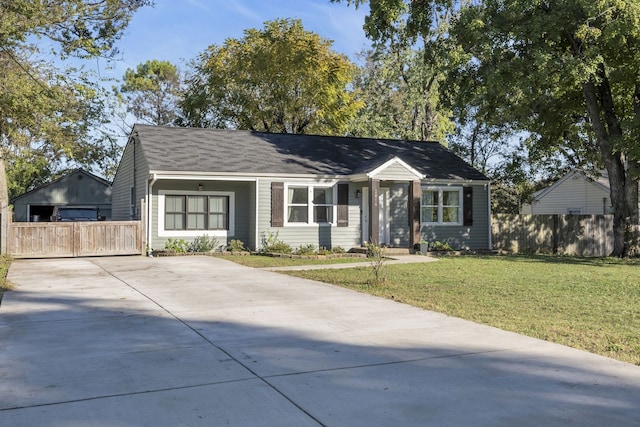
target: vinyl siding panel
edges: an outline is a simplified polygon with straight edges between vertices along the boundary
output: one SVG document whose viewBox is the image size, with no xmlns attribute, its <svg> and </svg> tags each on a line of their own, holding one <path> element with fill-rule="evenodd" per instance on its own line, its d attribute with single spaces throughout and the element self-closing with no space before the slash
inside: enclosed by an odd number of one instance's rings
<svg viewBox="0 0 640 427">
<path fill-rule="evenodd" d="M 609 191 L 604 189 L 599 185 L 587 179 L 580 175 L 576 174 L 559 183 L 557 186 L 531 205 L 531 214 L 568 214 L 569 210 L 580 209 L 582 214 L 606 214 L 611 213 L 611 205 Z"/>
<path fill-rule="evenodd" d="M 258 186 L 259 203 L 258 218 L 258 240 L 256 250 L 262 246 L 261 237 L 273 233 L 277 233 L 279 239 L 287 243 L 294 249 L 302 245 L 312 244 L 316 247 L 323 247 L 330 248 L 338 246 L 348 249 L 360 245 L 360 200 L 355 197 L 356 188 L 362 188 L 349 182 L 348 199 L 348 227 L 337 227 L 337 225 L 296 225 L 286 224 L 282 227 L 271 227 L 271 182 L 282 182 L 282 179 L 260 179 Z M 291 183 L 303 185 L 323 184 L 323 182 L 311 179 L 305 180 L 298 179 Z M 285 179 L 285 184 L 289 184 Z"/>
<path fill-rule="evenodd" d="M 253 240 L 253 224 L 255 212 L 254 202 L 255 198 L 254 182 L 210 181 L 186 180 L 175 181 L 159 180 L 154 185 L 152 191 L 152 207 L 153 211 L 151 228 L 152 232 L 152 241 L 150 246 L 156 250 L 164 248 L 166 242 L 171 236 L 158 236 L 158 215 L 164 215 L 164 212 L 159 212 L 158 195 L 163 191 L 168 191 L 180 194 L 186 191 L 190 192 L 197 191 L 199 182 L 203 183 L 203 194 L 210 192 L 232 192 L 235 196 L 234 220 L 235 224 L 233 236 L 228 234 L 227 238 L 217 237 L 220 245 L 227 245 L 231 239 L 239 239 L 247 246 L 251 247 Z M 189 242 L 195 237 L 187 236 L 181 236 L 178 230 L 173 238 L 183 239 Z M 205 235 L 207 231 L 203 230 L 200 235 Z"/>
<path fill-rule="evenodd" d="M 386 168 L 375 175 L 375 179 L 378 179 L 382 181 L 406 181 L 416 179 L 413 174 L 402 165 L 397 163 L 395 163 L 390 165 Z"/>
<path fill-rule="evenodd" d="M 141 148 L 139 143 L 134 143 L 134 139 L 130 138 L 122 156 L 113 184 L 112 199 L 112 220 L 129 220 L 141 218 L 141 201 L 145 198 L 149 176 L 149 170 Z M 135 184 L 136 188 L 135 191 L 136 195 L 135 210 L 133 218 L 130 209 L 130 201 L 131 187 Z M 135 171 L 135 180 L 134 177 L 134 169 Z"/>
<path fill-rule="evenodd" d="M 390 245 L 394 247 L 409 247 L 410 241 L 409 231 L 410 233 L 408 214 L 408 183 L 406 184 L 395 184 L 390 187 L 389 209 L 390 217 Z"/>
<path fill-rule="evenodd" d="M 436 241 L 447 242 L 455 249 L 489 249 L 490 225 L 488 198 L 488 184 L 483 185 L 473 185 L 473 226 L 431 226 L 423 225 L 421 228 L 421 239 L 430 242 Z"/>
</svg>

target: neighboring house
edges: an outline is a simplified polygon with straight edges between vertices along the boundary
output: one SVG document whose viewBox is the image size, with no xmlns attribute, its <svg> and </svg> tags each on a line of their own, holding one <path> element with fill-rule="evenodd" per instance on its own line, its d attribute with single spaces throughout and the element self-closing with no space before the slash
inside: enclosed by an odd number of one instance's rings
<svg viewBox="0 0 640 427">
<path fill-rule="evenodd" d="M 111 183 L 106 180 L 81 169 L 76 169 L 68 174 L 14 198 L 12 202 L 14 209 L 14 222 L 43 222 L 55 220 L 54 215 L 57 209 L 62 207 L 97 208 L 100 215 L 107 219 L 111 219 Z"/>
<path fill-rule="evenodd" d="M 145 219 L 148 247 L 162 250 L 168 237 L 189 240 L 205 234 L 215 236 L 222 244 L 236 238 L 252 249 L 260 249 L 263 238 L 274 235 L 294 247 L 311 244 L 317 247 L 359 247 L 365 242 L 374 242 L 395 247 L 413 248 L 422 240 L 447 241 L 455 248 L 490 249 L 490 202 L 489 179 L 438 143 L 286 134 L 273 134 L 242 131 L 136 125 L 131 133 L 113 183 L 113 220 Z"/>
<path fill-rule="evenodd" d="M 581 172 L 573 170 L 548 187 L 538 191 L 534 195 L 532 203 L 523 205 L 521 210 L 521 214 L 574 214 L 578 215 L 607 214 L 612 213 L 608 176 L 605 171 L 598 179 L 591 179 Z"/>
</svg>

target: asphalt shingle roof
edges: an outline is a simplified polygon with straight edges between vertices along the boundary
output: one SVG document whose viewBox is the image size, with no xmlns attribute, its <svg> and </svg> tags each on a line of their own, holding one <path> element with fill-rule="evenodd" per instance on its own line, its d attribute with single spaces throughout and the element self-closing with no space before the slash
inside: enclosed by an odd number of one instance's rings
<svg viewBox="0 0 640 427">
<path fill-rule="evenodd" d="M 488 178 L 438 143 L 361 138 L 308 135 L 276 134 L 231 130 L 167 127 L 135 125 L 132 135 L 137 136 L 148 163 L 150 171 L 177 172 L 276 174 L 349 175 L 368 172 L 396 156 L 428 178 L 440 179 L 488 180 Z"/>
</svg>

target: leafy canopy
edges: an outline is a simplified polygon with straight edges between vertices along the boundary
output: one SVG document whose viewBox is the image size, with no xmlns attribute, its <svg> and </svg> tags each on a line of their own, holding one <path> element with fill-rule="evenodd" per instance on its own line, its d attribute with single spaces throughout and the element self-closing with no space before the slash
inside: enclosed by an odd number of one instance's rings
<svg viewBox="0 0 640 427">
<path fill-rule="evenodd" d="M 243 39 L 227 39 L 222 46 L 211 45 L 195 62 L 182 105 L 183 115 L 181 123 L 187 126 L 232 128 L 284 133 L 308 133 L 343 134 L 359 106 L 353 95 L 348 89 L 355 67 L 346 57 L 331 50 L 331 42 L 304 29 L 300 20 L 280 19 L 266 22 L 263 30 L 253 29 L 245 30 Z"/>
</svg>

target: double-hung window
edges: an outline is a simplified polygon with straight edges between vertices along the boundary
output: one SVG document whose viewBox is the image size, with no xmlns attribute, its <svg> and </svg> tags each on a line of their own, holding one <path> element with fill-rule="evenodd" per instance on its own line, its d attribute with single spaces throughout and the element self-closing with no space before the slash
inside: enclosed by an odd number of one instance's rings
<svg viewBox="0 0 640 427">
<path fill-rule="evenodd" d="M 334 222 L 334 212 L 336 204 L 335 199 L 335 192 L 333 187 L 317 186 L 289 185 L 286 192 L 286 216 L 288 224 L 330 224 Z"/>
<path fill-rule="evenodd" d="M 228 230 L 229 218 L 229 196 L 223 195 L 165 195 L 165 205 L 164 230 Z"/>
<path fill-rule="evenodd" d="M 426 224 L 462 225 L 462 188 L 442 187 L 433 187 L 422 189 L 421 206 L 421 223 Z"/>
</svg>

